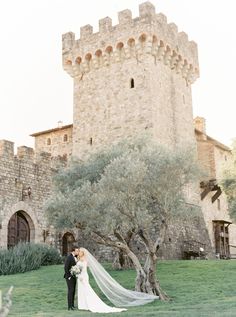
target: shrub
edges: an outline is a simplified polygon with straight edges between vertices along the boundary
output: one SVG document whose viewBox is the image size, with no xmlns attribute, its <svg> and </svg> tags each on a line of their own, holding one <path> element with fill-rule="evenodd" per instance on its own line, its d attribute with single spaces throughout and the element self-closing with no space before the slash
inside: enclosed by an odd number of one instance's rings
<svg viewBox="0 0 236 317">
<path fill-rule="evenodd" d="M 57 249 L 54 248 L 47 245 L 44 245 L 40 244 L 42 245 L 37 245 L 38 251 L 39 252 L 40 252 L 42 257 L 41 258 L 41 265 L 44 266 L 57 264 L 61 264 L 63 262 L 62 259 L 62 258 Z"/>
<path fill-rule="evenodd" d="M 61 257 L 56 249 L 42 244 L 20 243 L 14 247 L 8 250 L 0 250 L 0 275 L 6 275 L 18 273 L 22 273 L 28 271 L 37 269 L 43 265 L 49 265 L 62 263 Z"/>
</svg>

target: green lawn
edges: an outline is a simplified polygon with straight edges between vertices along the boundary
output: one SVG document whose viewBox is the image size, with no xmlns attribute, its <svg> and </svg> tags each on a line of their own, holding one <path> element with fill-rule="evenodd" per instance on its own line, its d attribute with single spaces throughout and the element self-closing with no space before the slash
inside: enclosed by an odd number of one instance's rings
<svg viewBox="0 0 236 317">
<path fill-rule="evenodd" d="M 157 302 L 143 306 L 128 309 L 128 311 L 118 314 L 112 314 L 112 316 L 120 316 L 124 317 L 133 316 L 141 317 L 162 316 L 179 316 L 183 317 L 214 316 L 236 316 L 236 260 L 205 261 L 198 260 L 194 261 L 163 261 L 159 263 L 158 272 L 162 287 L 173 299 L 169 302 Z M 13 306 L 9 316 L 15 316 L 28 317 L 26 316 L 74 317 L 107 316 L 107 314 L 94 314 L 82 311 L 68 312 L 66 301 L 66 284 L 63 278 L 63 266 L 59 266 L 43 267 L 39 270 L 21 274 L 5 276 L 0 276 L 0 287 L 5 292 L 10 285 L 14 285 L 13 298 Z M 111 275 L 127 288 L 131 288 L 134 284 L 135 272 L 131 270 L 122 272 L 110 270 Z M 92 286 L 95 282 L 91 279 Z M 104 298 L 98 290 L 99 295 Z"/>
</svg>

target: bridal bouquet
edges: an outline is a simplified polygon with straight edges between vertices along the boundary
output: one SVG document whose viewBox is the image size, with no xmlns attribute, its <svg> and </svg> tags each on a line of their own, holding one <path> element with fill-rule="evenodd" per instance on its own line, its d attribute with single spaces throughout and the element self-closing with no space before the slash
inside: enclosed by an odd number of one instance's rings
<svg viewBox="0 0 236 317">
<path fill-rule="evenodd" d="M 71 275 L 77 277 L 81 274 L 82 270 L 82 266 L 76 265 L 75 265 L 71 267 L 70 271 Z"/>
</svg>

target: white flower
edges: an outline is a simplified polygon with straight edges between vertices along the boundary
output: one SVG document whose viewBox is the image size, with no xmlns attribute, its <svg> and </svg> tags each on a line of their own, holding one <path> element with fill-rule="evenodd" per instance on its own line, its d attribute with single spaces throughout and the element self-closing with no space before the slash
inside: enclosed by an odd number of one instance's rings
<svg viewBox="0 0 236 317">
<path fill-rule="evenodd" d="M 82 270 L 82 266 L 76 265 L 75 265 L 71 267 L 70 271 L 71 275 L 77 277 L 81 274 Z"/>
</svg>

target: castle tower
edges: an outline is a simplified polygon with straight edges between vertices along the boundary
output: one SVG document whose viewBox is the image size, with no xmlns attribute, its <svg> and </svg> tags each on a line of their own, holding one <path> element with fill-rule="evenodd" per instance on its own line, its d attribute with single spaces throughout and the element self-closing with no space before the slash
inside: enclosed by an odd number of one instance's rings
<svg viewBox="0 0 236 317">
<path fill-rule="evenodd" d="M 92 150 L 119 140 L 148 130 L 158 142 L 173 147 L 180 144 L 195 144 L 192 109 L 191 85 L 199 75 L 197 47 L 196 43 L 188 40 L 187 33 L 179 32 L 175 24 L 169 23 L 164 15 L 155 13 L 155 8 L 149 1 L 139 5 L 139 17 L 133 19 L 129 9 L 118 13 L 119 24 L 112 27 L 112 21 L 109 17 L 99 20 L 99 32 L 94 34 L 92 26 L 88 25 L 80 28 L 80 39 L 76 40 L 73 32 L 63 34 L 63 66 L 66 71 L 74 80 L 74 107 L 73 130 L 73 155 L 82 157 Z"/>
</svg>

